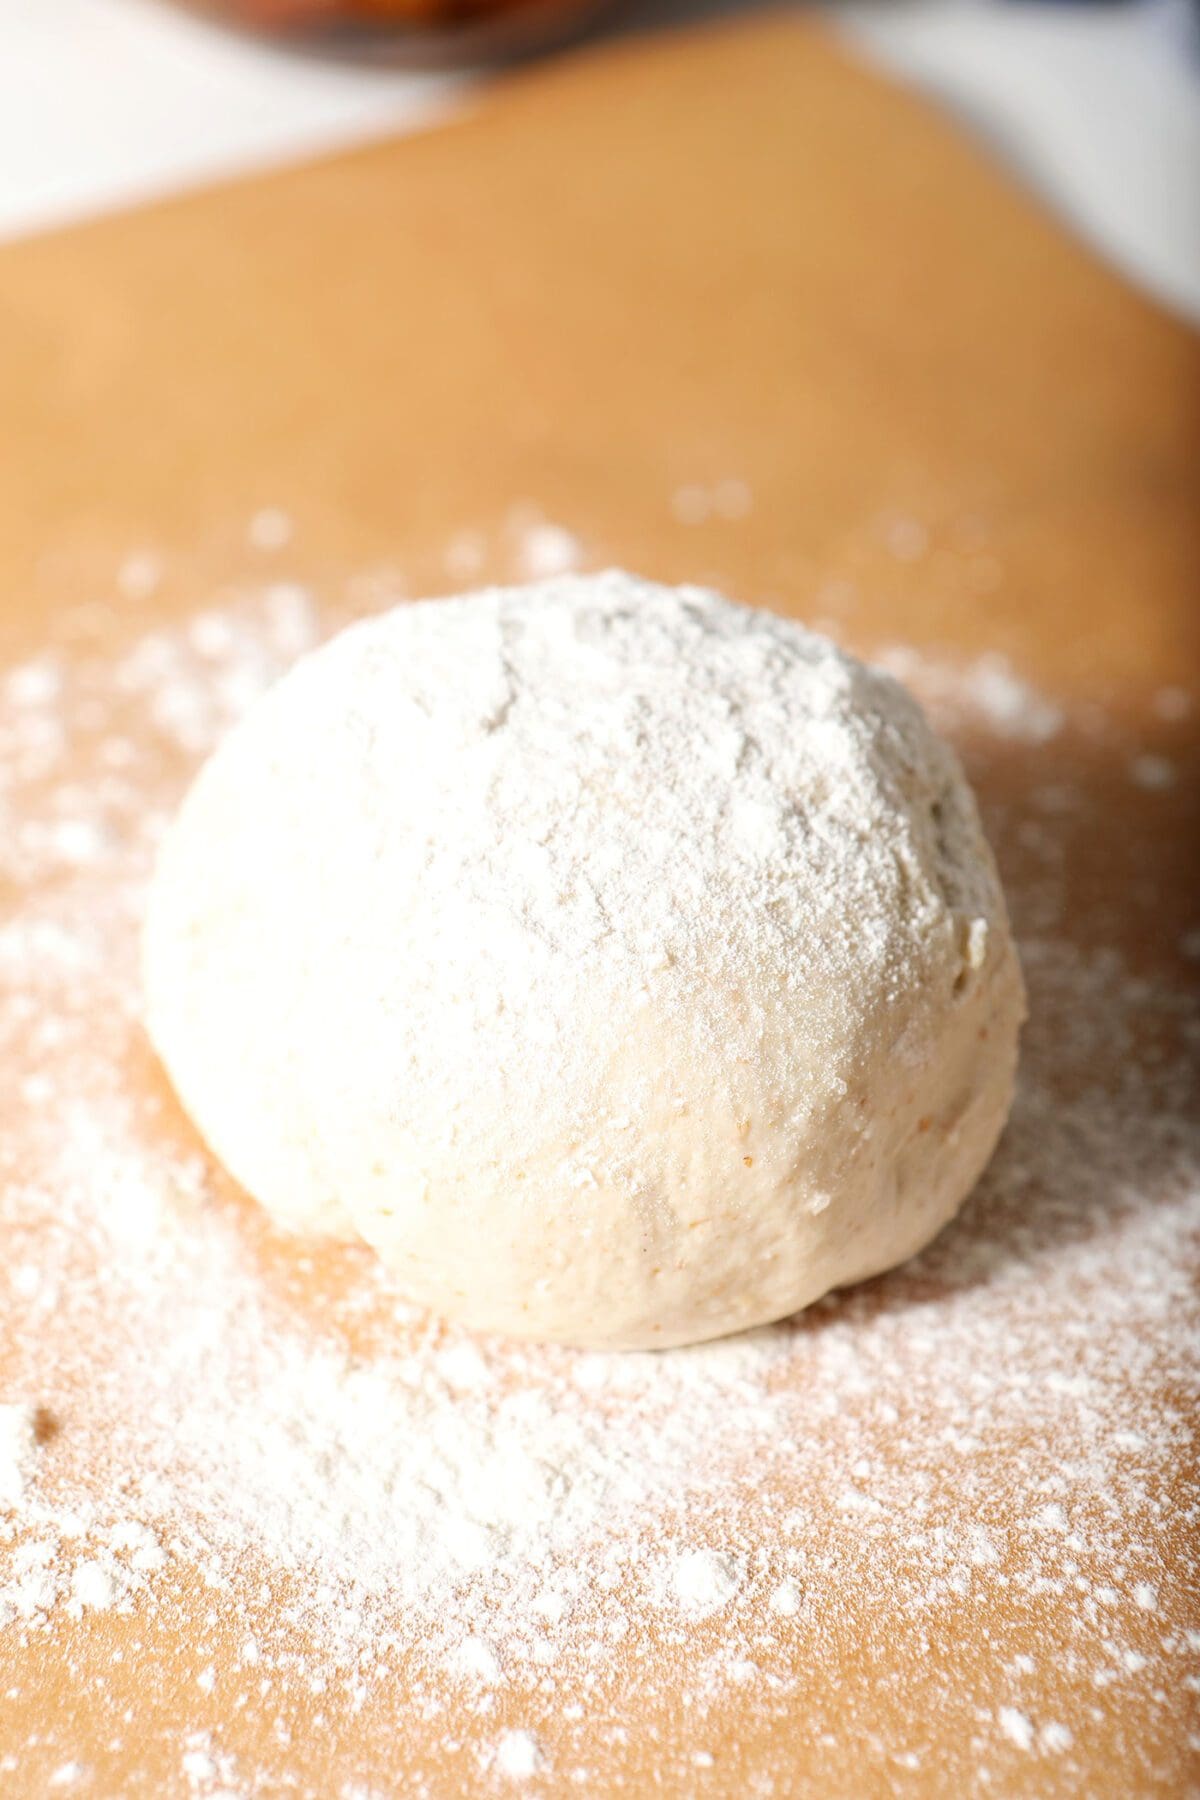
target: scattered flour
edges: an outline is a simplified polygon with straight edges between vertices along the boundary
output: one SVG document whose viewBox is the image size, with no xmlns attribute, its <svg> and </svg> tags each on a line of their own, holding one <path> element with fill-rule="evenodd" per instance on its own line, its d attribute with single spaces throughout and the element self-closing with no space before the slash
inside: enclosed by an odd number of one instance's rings
<svg viewBox="0 0 1200 1800">
<path fill-rule="evenodd" d="M 71 1581 L 71 1597 L 78 1607 L 100 1610 L 110 1607 L 118 1596 L 118 1585 L 113 1575 L 102 1562 L 91 1558 L 75 1563 Z"/>
<path fill-rule="evenodd" d="M 1156 716 L 1164 722 L 1175 723 L 1187 719 L 1192 711 L 1194 702 L 1187 690 L 1178 686 L 1167 686 L 1157 690 L 1152 699 L 1152 708 Z"/>
<path fill-rule="evenodd" d="M 727 1604 L 735 1598 L 742 1582 L 736 1559 L 709 1549 L 691 1549 L 678 1554 L 672 1560 L 670 1585 L 677 1600 L 691 1613 L 708 1614 Z"/>
<path fill-rule="evenodd" d="M 546 522 L 534 521 L 526 529 L 522 543 L 520 561 L 523 575 L 530 580 L 546 579 L 578 568 L 582 559 L 582 548 L 577 538 L 564 527 Z"/>
<path fill-rule="evenodd" d="M 967 664 L 931 663 L 907 646 L 889 646 L 875 655 L 874 661 L 917 690 L 934 724 L 951 734 L 972 718 L 982 718 L 997 736 L 1037 745 L 1047 742 L 1059 733 L 1066 721 L 1062 710 L 1030 687 L 1000 654 L 988 653 Z"/>
<path fill-rule="evenodd" d="M 123 598 L 134 601 L 147 599 L 157 591 L 163 579 L 163 567 L 161 559 L 151 550 L 142 550 L 131 553 L 124 559 L 117 570 L 116 583 L 118 591 Z"/>
<path fill-rule="evenodd" d="M 457 582 L 468 585 L 476 581 L 486 566 L 488 547 L 486 538 L 482 532 L 470 529 L 464 529 L 455 533 L 447 544 L 444 555 L 445 568 L 448 575 Z"/>
<path fill-rule="evenodd" d="M 280 508 L 271 506 L 260 509 L 252 515 L 247 528 L 248 543 L 256 550 L 271 552 L 285 548 L 291 541 L 294 530 L 293 522 L 288 514 Z"/>
<path fill-rule="evenodd" d="M 401 1671 L 411 1720 L 436 1732 L 449 1685 L 480 1715 L 473 1766 L 499 1789 L 545 1777 L 598 1792 L 633 1707 L 662 1694 L 687 1694 L 675 1783 L 683 1790 L 731 1693 L 762 1718 L 803 1716 L 840 1759 L 874 1755 L 871 1699 L 839 1688 L 832 1713 L 808 1682 L 839 1643 L 936 1686 L 939 1740 L 960 1737 L 978 1770 L 1010 1755 L 1054 1755 L 1068 1774 L 1113 1694 L 1135 1697 L 1150 1742 L 1194 1667 L 1200 1623 L 1186 1605 L 1198 1571 L 1178 1518 L 1200 1500 L 1188 1472 L 1197 1397 L 1197 1319 L 1190 1278 L 1200 1220 L 1194 997 L 1133 965 L 1112 943 L 1130 906 L 1156 918 L 1157 892 L 1100 893 L 1086 920 L 1067 910 L 1071 858 L 1096 821 L 1069 756 L 1049 805 L 1043 748 L 1072 722 L 995 658 L 953 669 L 893 650 L 886 658 L 964 743 L 986 803 L 993 751 L 1018 779 L 989 805 L 1033 999 L 1019 1099 L 1002 1150 L 962 1218 L 914 1264 L 768 1331 L 668 1355 L 600 1355 L 471 1339 L 403 1306 L 372 1256 L 286 1246 L 208 1161 L 156 1082 L 140 1030 L 135 972 L 140 906 L 157 839 L 198 756 L 331 620 L 305 590 L 281 584 L 81 658 L 50 650 L 0 679 L 0 876 L 10 900 L 0 925 L 0 1058 L 24 1074 L 0 1099 L 0 1295 L 8 1401 L 0 1410 L 0 1686 L 19 1687 L 30 1648 L 64 1646 L 98 1614 L 166 1629 L 195 1577 L 229 1646 L 222 1658 L 203 1631 L 178 1649 L 196 1705 L 303 1688 L 315 1705 L 363 1710 Z M 234 1763 L 201 1732 L 174 1745 L 180 1793 L 311 1790 L 280 1726 L 276 1784 L 239 1786 Z M 981 1723 L 954 1657 L 939 1675 L 926 1646 L 973 1619 L 979 1678 L 1013 1697 Z M 1050 1621 L 1064 1697 L 1047 1723 L 1032 1690 Z M 53 1722 L 36 1746 L 5 1748 L 9 1767 L 74 1768 Z M 349 1767 L 333 1792 L 377 1791 Z"/>
<path fill-rule="evenodd" d="M 900 514 L 888 514 L 881 522 L 881 530 L 884 543 L 888 551 L 897 561 L 911 563 L 921 560 L 929 548 L 929 532 L 925 525 L 911 516 Z"/>
<path fill-rule="evenodd" d="M 1000 1708 L 997 1715 L 997 1722 L 1003 1735 L 1019 1749 L 1025 1751 L 1032 1750 L 1035 1740 L 1035 1732 L 1032 1723 L 1024 1713 L 1012 1707 L 1005 1706 Z"/>
<path fill-rule="evenodd" d="M 504 1733 L 497 1745 L 495 1755 L 495 1765 L 502 1775 L 513 1780 L 527 1778 L 537 1773 L 544 1760 L 536 1738 L 527 1730 L 511 1730 Z"/>
<path fill-rule="evenodd" d="M 81 1783 L 86 1779 L 88 1771 L 86 1765 L 76 1760 L 72 1760 L 59 1766 L 50 1773 L 48 1785 L 53 1789 L 66 1789 Z"/>
<path fill-rule="evenodd" d="M 578 536 L 565 525 L 547 519 L 537 507 L 527 503 L 514 504 L 492 532 L 473 526 L 463 526 L 450 535 L 441 557 L 446 574 L 462 589 L 481 585 L 484 580 L 537 581 L 580 569 L 586 560 L 584 546 Z M 389 597 L 393 605 L 401 595 L 394 586 L 389 596 L 371 596 L 373 605 L 381 609 Z"/>
<path fill-rule="evenodd" d="M 801 1602 L 799 1590 L 793 1581 L 785 1580 L 770 1595 L 770 1604 L 773 1611 L 781 1616 L 792 1617 L 799 1611 Z"/>
<path fill-rule="evenodd" d="M 751 510 L 753 497 L 748 484 L 738 477 L 725 477 L 711 484 L 687 483 L 676 488 L 671 497 L 671 511 L 676 520 L 683 524 L 701 524 L 711 518 L 732 521 L 744 518 Z"/>
<path fill-rule="evenodd" d="M 1139 753 L 1132 758 L 1129 767 L 1130 777 L 1137 786 L 1151 792 L 1168 789 L 1174 785 L 1176 775 L 1174 766 L 1168 758 L 1150 753 Z"/>
</svg>

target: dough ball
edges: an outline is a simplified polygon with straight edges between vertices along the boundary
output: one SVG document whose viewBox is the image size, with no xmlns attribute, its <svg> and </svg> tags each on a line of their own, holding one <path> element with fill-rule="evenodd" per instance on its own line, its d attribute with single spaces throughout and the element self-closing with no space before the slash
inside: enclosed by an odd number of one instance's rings
<svg viewBox="0 0 1200 1800">
<path fill-rule="evenodd" d="M 1010 1106 L 1024 993 L 996 872 L 959 764 L 900 686 L 793 623 L 694 588 L 669 589 L 614 572 L 407 606 L 354 626 L 297 665 L 228 736 L 197 778 L 162 849 L 145 934 L 148 1028 L 185 1105 L 219 1158 L 276 1218 L 300 1229 L 363 1236 L 385 1260 L 410 1299 L 481 1329 L 608 1348 L 680 1345 L 775 1319 L 914 1254 L 953 1216 L 989 1157 Z"/>
</svg>

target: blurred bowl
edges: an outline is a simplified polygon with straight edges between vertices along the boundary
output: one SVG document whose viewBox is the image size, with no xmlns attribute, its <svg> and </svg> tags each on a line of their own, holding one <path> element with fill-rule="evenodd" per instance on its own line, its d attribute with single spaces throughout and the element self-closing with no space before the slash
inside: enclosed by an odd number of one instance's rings
<svg viewBox="0 0 1200 1800">
<path fill-rule="evenodd" d="M 350 59 L 429 68 L 509 61 L 560 45 L 582 35 L 595 20 L 614 9 L 614 0 L 191 0 L 191 8 L 239 29 L 295 49 Z"/>
</svg>

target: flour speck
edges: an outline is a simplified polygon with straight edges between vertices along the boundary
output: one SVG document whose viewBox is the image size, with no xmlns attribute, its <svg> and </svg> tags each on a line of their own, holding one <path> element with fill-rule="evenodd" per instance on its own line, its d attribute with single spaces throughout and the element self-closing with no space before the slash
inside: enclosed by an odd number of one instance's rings
<svg viewBox="0 0 1200 1800">
<path fill-rule="evenodd" d="M 1027 1751 L 1032 1750 L 1035 1740 L 1035 1732 L 1032 1722 L 1024 1713 L 1010 1706 L 1002 1706 L 997 1713 L 997 1722 L 1003 1735 L 1020 1750 Z"/>
<path fill-rule="evenodd" d="M 505 1777 L 515 1780 L 529 1777 L 537 1773 L 544 1763 L 544 1758 L 536 1738 L 526 1730 L 517 1729 L 505 1732 L 496 1746 L 495 1760 L 496 1766 Z"/>
</svg>

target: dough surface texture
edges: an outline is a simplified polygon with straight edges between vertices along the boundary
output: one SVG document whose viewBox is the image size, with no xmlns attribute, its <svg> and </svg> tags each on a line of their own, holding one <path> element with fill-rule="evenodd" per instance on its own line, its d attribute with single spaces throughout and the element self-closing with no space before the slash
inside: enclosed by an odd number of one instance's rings
<svg viewBox="0 0 1200 1800">
<path fill-rule="evenodd" d="M 390 1265 L 406 1297 L 484 1330 L 612 1348 L 681 1345 L 773 1320 L 915 1254 L 955 1213 L 987 1162 L 1010 1107 L 1024 994 L 997 874 L 960 766 L 901 687 L 796 624 L 695 588 L 670 589 L 615 572 L 406 605 L 353 626 L 298 663 L 237 725 L 200 772 L 162 846 L 144 933 L 147 1026 L 186 1109 L 227 1169 L 280 1221 L 298 1230 L 364 1237 Z"/>
</svg>

